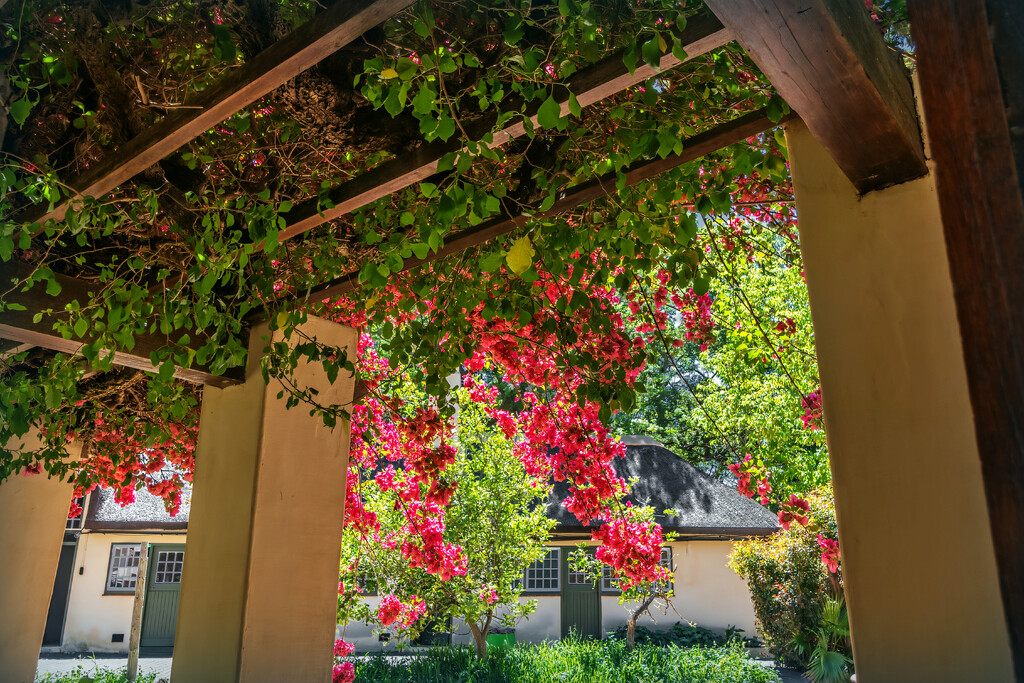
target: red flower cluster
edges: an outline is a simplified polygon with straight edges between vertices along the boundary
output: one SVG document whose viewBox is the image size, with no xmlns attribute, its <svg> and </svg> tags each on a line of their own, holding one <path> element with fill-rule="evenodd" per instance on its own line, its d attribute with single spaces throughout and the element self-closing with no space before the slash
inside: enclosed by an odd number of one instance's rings
<svg viewBox="0 0 1024 683">
<path fill-rule="evenodd" d="M 837 573 L 839 564 L 839 546 L 838 541 L 824 537 L 820 534 L 817 534 L 817 539 L 820 547 L 824 549 L 821 558 L 823 563 L 831 573 Z"/>
<path fill-rule="evenodd" d="M 340 662 L 335 664 L 333 668 L 332 683 L 353 683 L 355 679 L 354 662 Z"/>
<path fill-rule="evenodd" d="M 822 402 L 820 389 L 810 393 L 802 399 L 802 403 L 805 413 L 801 418 L 804 428 L 811 431 L 822 429 Z"/>
<path fill-rule="evenodd" d="M 727 468 L 737 476 L 737 488 L 740 493 L 749 498 L 759 497 L 762 505 L 767 505 L 769 501 L 768 494 L 773 490 L 768 481 L 769 475 L 768 471 L 763 471 L 764 476 L 758 479 L 756 488 L 752 485 L 752 481 L 761 474 L 761 470 L 757 467 L 752 455 L 746 454 L 742 462 L 730 464 Z"/>
<path fill-rule="evenodd" d="M 809 525 L 809 517 L 808 515 L 810 507 L 807 501 L 791 493 L 790 499 L 782 504 L 778 512 L 778 518 L 780 523 L 785 530 L 789 530 L 793 521 L 799 522 L 803 526 Z"/>
<path fill-rule="evenodd" d="M 404 605 L 396 595 L 385 595 L 381 600 L 378 612 L 378 618 L 385 627 L 396 623 L 403 628 L 408 628 L 426 613 L 425 603 L 415 595 L 411 596 L 410 602 Z"/>
<path fill-rule="evenodd" d="M 661 580 L 669 578 L 669 571 L 659 565 L 663 540 L 661 526 L 651 522 L 632 522 L 621 519 L 613 519 L 592 532 L 592 539 L 603 542 L 596 552 L 598 559 L 614 568 L 617 575 L 622 578 L 622 588 L 628 589 L 643 582 Z"/>
<path fill-rule="evenodd" d="M 684 293 L 683 297 L 673 296 L 673 303 L 680 308 L 686 333 L 686 340 L 700 344 L 701 351 L 706 351 L 710 345 L 715 341 L 714 322 L 711 316 L 712 299 L 709 294 L 697 296 L 691 288 Z"/>
</svg>

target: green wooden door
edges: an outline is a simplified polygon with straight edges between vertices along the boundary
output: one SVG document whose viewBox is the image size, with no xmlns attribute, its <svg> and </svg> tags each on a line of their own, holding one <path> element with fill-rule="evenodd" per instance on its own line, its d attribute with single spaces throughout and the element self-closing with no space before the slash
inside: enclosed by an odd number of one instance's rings
<svg viewBox="0 0 1024 683">
<path fill-rule="evenodd" d="M 563 548 L 562 553 L 561 571 L 561 637 L 565 638 L 574 630 L 580 637 L 600 639 L 602 635 L 601 622 L 601 600 L 600 585 L 594 583 L 584 574 L 570 571 L 568 556 L 573 549 Z"/>
<path fill-rule="evenodd" d="M 180 594 L 180 586 L 185 547 L 183 544 L 165 545 L 152 545 L 149 563 L 140 647 L 173 647 Z"/>
</svg>

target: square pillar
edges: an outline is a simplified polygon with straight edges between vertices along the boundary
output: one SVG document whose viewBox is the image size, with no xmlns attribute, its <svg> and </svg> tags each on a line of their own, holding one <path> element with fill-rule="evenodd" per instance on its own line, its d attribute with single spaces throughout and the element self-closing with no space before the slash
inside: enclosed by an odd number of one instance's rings
<svg viewBox="0 0 1024 683">
<path fill-rule="evenodd" d="M 331 430 L 303 404 L 288 410 L 278 383 L 265 384 L 260 373 L 260 360 L 267 336 L 281 342 L 282 334 L 263 325 L 252 330 L 245 384 L 221 389 L 205 387 L 196 457 L 196 468 L 171 678 L 192 683 L 274 682 L 278 681 L 328 683 L 331 679 L 339 562 L 349 445 L 349 424 L 344 420 Z M 353 394 L 355 378 L 341 374 L 332 386 L 320 364 L 309 364 L 295 370 L 298 385 L 317 389 L 320 403 L 350 404 Z M 358 338 L 356 330 L 311 317 L 301 330 L 319 342 L 345 348 L 354 356 Z"/>
<path fill-rule="evenodd" d="M 788 124 L 786 132 L 797 204 L 798 222 L 816 340 L 856 669 L 859 683 L 887 681 L 1010 681 L 1013 673 L 961 343 L 933 175 L 861 196 L 800 121 Z"/>
<path fill-rule="evenodd" d="M 0 544 L 3 559 L 0 563 L 0 683 L 30 683 L 34 680 L 67 519 L 74 487 L 70 482 L 50 478 L 44 473 L 27 476 L 16 474 L 0 484 Z M 40 446 L 38 435 L 32 432 L 12 447 L 34 449 Z M 80 446 L 72 443 L 73 454 Z"/>
</svg>

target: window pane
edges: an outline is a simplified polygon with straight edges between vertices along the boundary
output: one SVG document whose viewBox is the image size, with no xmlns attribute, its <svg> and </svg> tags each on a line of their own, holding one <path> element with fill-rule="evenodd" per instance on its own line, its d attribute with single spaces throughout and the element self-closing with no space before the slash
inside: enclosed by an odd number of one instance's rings
<svg viewBox="0 0 1024 683">
<path fill-rule="evenodd" d="M 141 550 L 141 546 L 133 544 L 112 544 L 107 584 L 107 590 L 115 592 L 133 592 L 135 588 Z"/>
<path fill-rule="evenodd" d="M 528 591 L 559 591 L 559 565 L 560 557 L 558 548 L 550 548 L 545 556 L 535 561 L 525 571 L 524 589 Z"/>
<path fill-rule="evenodd" d="M 156 561 L 156 569 L 154 582 L 158 584 L 163 584 L 180 583 L 183 563 L 184 551 L 158 551 Z"/>
</svg>

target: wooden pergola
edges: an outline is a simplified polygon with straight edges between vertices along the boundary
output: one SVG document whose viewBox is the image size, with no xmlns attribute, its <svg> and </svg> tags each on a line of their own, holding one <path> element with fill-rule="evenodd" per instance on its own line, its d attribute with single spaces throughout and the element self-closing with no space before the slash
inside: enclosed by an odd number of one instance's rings
<svg viewBox="0 0 1024 683">
<path fill-rule="evenodd" d="M 705 0 L 716 16 L 691 22 L 680 37 L 690 58 L 737 40 L 793 109 L 787 130 L 819 354 L 858 680 L 965 680 L 1024 680 L 1024 557 L 1015 537 L 1024 524 L 1024 274 L 1024 9 L 1009 0 L 909 0 L 919 70 L 917 91 L 899 58 L 884 43 L 860 0 Z M 319 545 L 306 557 L 324 577 L 335 571 L 341 518 L 326 520 L 303 539 L 289 541 L 279 515 L 309 515 L 343 498 L 347 447 L 309 420 L 272 406 L 250 358 L 250 372 L 215 376 L 207 367 L 177 368 L 180 379 L 206 384 L 200 450 L 174 667 L 175 680 L 274 680 L 284 670 L 295 680 L 327 681 L 330 673 L 315 653 L 333 633 L 333 583 L 289 591 L 287 605 L 267 598 L 288 571 L 269 556 L 312 539 Z M 341 0 L 198 96 L 69 184 L 79 196 L 102 196 L 411 4 L 409 0 Z M 0 682 L 29 680 L 34 670 L 59 544 L 66 504 L 32 504 L 15 529 L 6 511 L 44 493 L 19 490 L 54 485 L 18 479 L 0 487 L 0 543 L 17 559 L 37 551 L 54 560 L 34 567 L 16 560 L 0 568 L 0 612 L 13 616 L 0 625 Z M 425 143 L 329 190 L 333 209 L 320 210 L 315 200 L 292 207 L 278 238 L 285 241 L 436 174 L 439 160 L 462 145 L 455 139 Z M 75 354 L 85 342 L 54 334 L 51 318 L 33 323 L 34 313 L 87 297 L 91 283 L 60 275 L 61 295 L 20 294 L 24 312 L 7 311 L 0 320 L 0 352 L 9 355 L 32 345 Z M 527 215 L 502 215 L 449 238 L 438 252 L 404 262 L 407 270 L 507 234 L 531 218 L 557 214 L 616 191 L 615 173 L 568 189 L 551 208 Z M 762 110 L 684 140 L 682 153 L 635 164 L 626 170 L 627 184 L 636 183 L 777 126 Z M 648 79 L 659 71 L 642 65 L 631 75 L 616 54 L 574 75 L 558 98 L 565 114 L 571 92 L 585 108 Z M 327 485 L 311 493 L 299 513 L 276 509 L 269 481 L 286 488 L 295 476 L 270 455 L 275 445 L 315 453 Z M 163 336 L 137 336 L 132 352 L 116 351 L 113 363 L 152 372 L 150 353 L 167 345 Z M 306 300 L 326 299 L 359 287 L 354 272 L 302 292 Z M 27 224 L 64 216 L 67 202 L 51 210 L 28 211 L 14 220 Z M 309 621 L 302 644 L 272 637 L 274 630 Z M 522 120 L 514 120 L 492 138 L 500 146 L 526 133 Z M 321 332 L 341 345 L 355 345 L 350 331 L 325 324 Z M 251 468 L 252 491 L 229 493 L 240 468 Z M 484 118 L 466 132 L 479 140 L 492 131 L 496 120 Z M 219 599 L 226 581 L 247 587 L 234 602 Z M 864 334 L 889 337 L 889 345 L 861 349 Z M 351 401 L 353 382 L 334 384 L 338 402 Z M 19 277 L 18 267 L 6 262 L 0 266 L 3 280 Z M 253 444 L 235 444 L 241 431 L 251 432 Z M 221 454 L 249 447 L 242 461 Z M 666 53 L 660 72 L 680 65 Z"/>
</svg>

